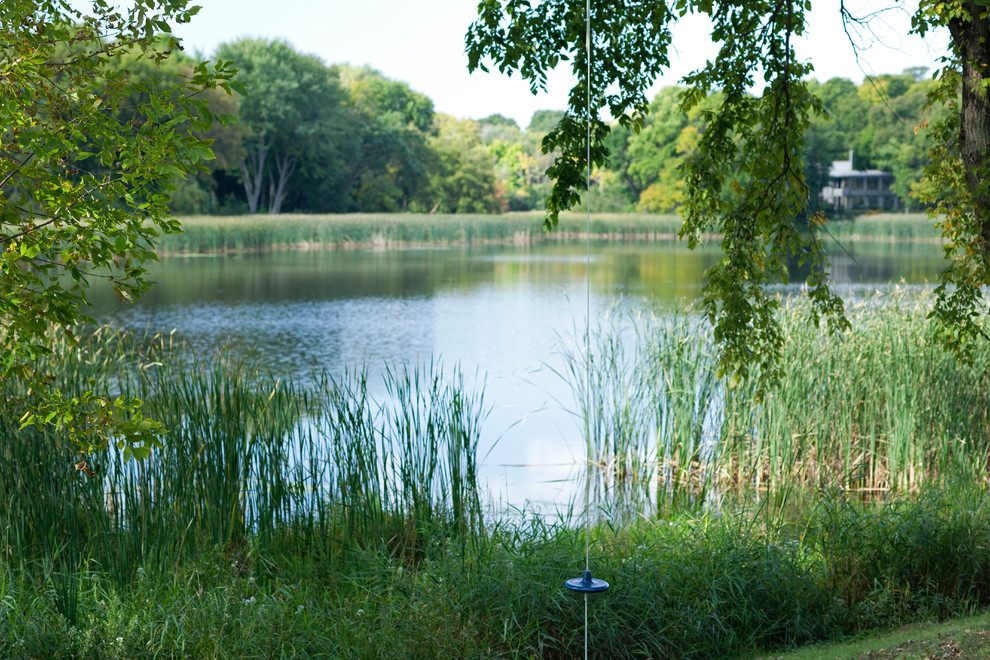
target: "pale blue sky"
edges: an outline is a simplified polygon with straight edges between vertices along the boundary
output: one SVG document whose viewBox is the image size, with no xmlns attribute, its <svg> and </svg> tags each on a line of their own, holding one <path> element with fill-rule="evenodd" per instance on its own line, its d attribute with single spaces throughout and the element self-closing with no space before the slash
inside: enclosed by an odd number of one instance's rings
<svg viewBox="0 0 990 660">
<path fill-rule="evenodd" d="M 175 33 L 184 39 L 187 50 L 210 55 L 218 44 L 241 36 L 284 37 L 302 51 L 318 55 L 328 64 L 346 62 L 357 65 L 370 65 L 391 78 L 401 80 L 433 99 L 438 112 L 476 119 L 496 112 L 514 118 L 524 128 L 535 109 L 563 109 L 571 79 L 569 70 L 563 67 L 550 78 L 549 93 L 533 97 L 525 81 L 496 74 L 467 74 L 463 35 L 476 14 L 477 0 L 193 0 L 204 7 L 190 25 L 180 26 Z M 861 65 L 870 73 L 897 73 L 912 65 L 931 66 L 945 40 L 929 39 L 928 43 L 908 36 L 910 0 L 899 9 L 885 13 L 874 25 L 886 45 L 876 44 L 861 54 Z M 820 81 L 840 75 L 861 82 L 863 75 L 840 25 L 837 0 L 815 3 L 809 35 L 798 44 L 799 54 L 812 60 Z M 702 64 L 715 53 L 701 19 L 687 19 L 675 31 L 676 54 L 671 71 L 657 84 L 675 84 L 681 76 Z M 893 3 L 883 0 L 849 0 L 845 6 L 862 14 Z"/>
</svg>

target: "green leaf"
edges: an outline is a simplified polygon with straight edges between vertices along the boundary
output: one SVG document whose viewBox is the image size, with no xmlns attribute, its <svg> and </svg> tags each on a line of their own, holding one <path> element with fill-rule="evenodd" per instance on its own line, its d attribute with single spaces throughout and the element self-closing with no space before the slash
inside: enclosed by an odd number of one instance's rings
<svg viewBox="0 0 990 660">
<path fill-rule="evenodd" d="M 149 227 L 170 222 L 167 196 L 161 193 L 173 173 L 185 174 L 187 164 L 214 156 L 203 136 L 213 122 L 210 107 L 196 96 L 231 82 L 232 66 L 196 66 L 195 80 L 181 73 L 183 66 L 163 51 L 179 43 L 173 38 L 157 40 L 155 31 L 171 32 L 172 23 L 188 16 L 186 0 L 141 0 L 132 13 L 120 13 L 108 3 L 98 1 L 82 24 L 69 3 L 4 0 L 0 5 L 3 44 L 0 119 L 4 128 L 4 153 L 20 166 L 2 172 L 3 193 L 0 197 L 0 222 L 10 238 L 0 257 L 0 286 L 5 294 L 0 309 L 0 385 L 15 379 L 30 394 L 16 405 L 20 424 L 55 428 L 81 451 L 107 446 L 111 438 L 125 437 L 130 428 L 145 436 L 161 430 L 152 420 L 129 421 L 127 413 L 109 415 L 103 398 L 91 393 L 73 396 L 60 392 L 46 375 L 30 368 L 37 356 L 50 354 L 56 332 L 86 322 L 86 267 L 110 277 L 117 295 L 128 302 L 148 288 L 136 263 L 151 255 L 155 233 Z M 82 34 L 114 35 L 111 49 L 103 39 L 75 38 Z M 154 438 L 144 437 L 144 447 L 154 447 Z M 63 331 L 60 335 L 71 344 L 75 339 Z"/>
</svg>

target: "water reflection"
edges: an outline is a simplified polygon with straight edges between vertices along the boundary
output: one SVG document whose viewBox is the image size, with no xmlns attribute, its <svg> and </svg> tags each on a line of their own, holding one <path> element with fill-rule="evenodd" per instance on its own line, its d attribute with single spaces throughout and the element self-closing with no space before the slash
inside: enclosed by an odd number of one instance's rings
<svg viewBox="0 0 990 660">
<path fill-rule="evenodd" d="M 562 378 L 562 351 L 579 350 L 585 321 L 587 263 L 583 244 L 545 243 L 528 246 L 345 252 L 286 252 L 218 257 L 171 257 L 155 265 L 150 276 L 158 283 L 138 305 L 122 305 L 108 289 L 93 291 L 94 318 L 133 330 L 171 331 L 201 352 L 226 344 L 257 356 L 273 373 L 307 382 L 314 370 L 326 369 L 332 373 L 367 364 L 373 370 L 397 361 L 425 361 L 440 355 L 446 364 L 460 363 L 464 373 L 486 373 L 486 402 L 493 407 L 478 451 L 483 460 L 481 476 L 491 502 L 504 507 L 560 509 L 581 497 L 576 481 L 584 476 L 585 446 L 570 387 Z M 676 243 L 654 243 L 643 245 L 603 244 L 592 247 L 592 315 L 597 318 L 618 299 L 633 301 L 648 298 L 668 305 L 692 300 L 697 294 L 704 270 L 719 257 L 715 248 L 689 252 Z M 875 283 L 904 281 L 918 285 L 934 279 L 942 263 L 941 249 L 935 245 L 874 243 L 847 246 L 832 256 L 834 280 L 870 290 Z"/>
</svg>

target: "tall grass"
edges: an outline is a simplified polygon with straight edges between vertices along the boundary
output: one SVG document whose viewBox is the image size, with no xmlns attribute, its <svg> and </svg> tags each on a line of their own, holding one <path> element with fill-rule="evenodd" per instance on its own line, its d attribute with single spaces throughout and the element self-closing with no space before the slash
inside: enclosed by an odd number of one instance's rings
<svg viewBox="0 0 990 660">
<path fill-rule="evenodd" d="M 925 213 L 878 213 L 857 215 L 848 219 L 831 221 L 826 226 L 827 234 L 840 239 L 877 240 L 905 240 L 942 241 L 941 235 L 935 226 L 935 221 Z"/>
<path fill-rule="evenodd" d="M 543 213 L 509 213 L 500 215 L 351 214 L 347 215 L 197 216 L 181 218 L 183 233 L 161 237 L 157 248 L 164 253 L 192 253 L 295 248 L 345 247 L 365 247 L 382 248 L 414 244 L 463 244 L 493 242 L 527 242 L 549 238 L 570 237 L 588 232 L 585 217 L 579 214 L 562 214 L 559 229 L 549 235 L 542 230 Z M 617 214 L 595 214 L 592 223 L 592 235 L 606 238 L 669 238 L 677 233 L 681 220 L 675 215 Z"/>
<path fill-rule="evenodd" d="M 584 552 L 584 534 L 568 525 L 532 520 L 489 527 L 466 549 L 455 540 L 441 543 L 422 562 L 411 564 L 374 551 L 327 571 L 306 544 L 265 563 L 250 554 L 236 562 L 224 547 L 187 557 L 163 568 L 142 568 L 128 585 L 119 586 L 98 570 L 83 569 L 76 574 L 76 626 L 58 613 L 53 590 L 31 573 L 0 563 L 0 657 L 80 657 L 84 658 L 314 656 L 349 657 L 580 657 L 583 653 L 584 601 L 562 587 Z M 835 493 L 802 512 L 801 520 L 778 524 L 750 511 L 637 520 L 621 528 L 602 525 L 591 530 L 590 555 L 595 572 L 613 588 L 588 600 L 588 627 L 592 657 L 723 658 L 757 650 L 781 649 L 882 627 L 976 611 L 990 604 L 990 518 L 985 489 L 967 485 L 869 504 Z"/>
<path fill-rule="evenodd" d="M 158 250 L 164 253 L 206 253 L 311 248 L 383 248 L 431 244 L 441 245 L 498 242 L 524 243 L 548 239 L 571 239 L 585 236 L 587 229 L 587 217 L 581 212 L 562 213 L 558 229 L 548 234 L 543 231 L 543 212 L 518 212 L 494 215 L 376 214 L 313 215 L 189 216 L 181 218 L 183 233 L 164 236 L 158 241 Z M 839 239 L 936 241 L 941 238 L 927 214 L 877 214 L 830 222 L 827 227 L 828 235 Z M 600 239 L 669 239 L 676 236 L 681 226 L 680 215 L 597 213 L 591 216 L 591 235 Z"/>
<path fill-rule="evenodd" d="M 162 568 L 144 568 L 123 588 L 96 570 L 77 574 L 77 626 L 58 615 L 52 589 L 38 588 L 34 575 L 0 563 L 0 657 L 80 657 L 84 658 L 314 656 L 349 657 L 581 657 L 583 653 L 584 601 L 562 587 L 584 553 L 584 534 L 568 525 L 532 520 L 488 527 L 466 550 L 456 540 L 441 543 L 422 561 L 413 565 L 374 551 L 327 572 L 305 544 L 271 562 L 233 561 L 222 547 Z M 781 649 L 902 623 L 972 612 L 990 605 L 990 554 L 986 545 L 990 521 L 985 489 L 967 485 L 867 505 L 848 495 L 833 494 L 803 512 L 800 520 L 777 525 L 750 511 L 637 520 L 621 528 L 602 526 L 591 529 L 590 559 L 597 574 L 609 581 L 613 588 L 588 600 L 588 627 L 592 657 L 723 658 L 757 650 Z"/>
<path fill-rule="evenodd" d="M 982 366 L 990 357 L 990 347 L 983 343 L 971 364 L 960 362 L 934 342 L 927 319 L 932 301 L 928 293 L 919 295 L 899 290 L 851 304 L 852 330 L 833 336 L 808 324 L 806 302 L 790 303 L 783 313 L 788 340 L 784 355 L 787 378 L 760 408 L 753 408 L 745 390 L 730 393 L 722 435 L 725 446 L 735 448 L 733 461 L 725 467 L 753 486 L 772 487 L 790 484 L 812 487 L 833 486 L 863 491 L 917 490 L 944 477 L 960 476 L 975 481 L 985 480 L 990 456 L 990 377 Z M 750 449 L 762 443 L 762 456 Z"/>
<path fill-rule="evenodd" d="M 578 570 L 587 539 L 592 565 L 614 587 L 589 603 L 589 633 L 599 657 L 726 657 L 758 649 L 784 648 L 911 620 L 968 612 L 990 604 L 990 511 L 986 496 L 987 442 L 985 352 L 970 367 L 957 363 L 931 344 L 924 321 L 930 300 L 900 292 L 855 303 L 852 332 L 832 337 L 806 324 L 804 302 L 788 302 L 781 313 L 789 339 L 785 353 L 788 379 L 757 408 L 746 388 L 727 389 L 713 375 L 713 351 L 700 320 L 689 312 L 623 308 L 603 317 L 593 336 L 591 359 L 574 348 L 564 376 L 573 380 L 588 432 L 589 469 L 598 501 L 651 506 L 663 513 L 592 526 L 587 537 L 568 520 L 553 525 L 538 518 L 482 524 L 478 501 L 476 444 L 486 409 L 472 378 L 433 363 L 395 366 L 374 383 L 366 371 L 318 375 L 310 388 L 277 379 L 228 354 L 189 356 L 162 337 L 139 340 L 101 330 L 84 352 L 63 350 L 46 367 L 66 393 L 95 379 L 140 397 L 168 429 L 165 446 L 145 462 L 123 462 L 115 450 L 91 459 L 96 478 L 71 469 L 78 458 L 56 438 L 31 430 L 18 432 L 10 414 L 0 420 L 0 657 L 212 657 L 304 655 L 347 657 L 576 657 L 582 654 L 583 601 L 560 587 Z M 761 492 L 757 506 L 685 513 L 678 503 L 697 504 L 726 493 L 787 488 L 817 494 L 795 511 L 770 511 Z"/>
<path fill-rule="evenodd" d="M 86 360 L 76 359 L 83 351 L 62 352 L 48 365 L 64 392 L 92 380 L 115 380 L 121 390 L 144 399 L 149 413 L 168 428 L 162 447 L 143 462 L 126 462 L 114 447 L 88 461 L 96 476 L 88 477 L 71 467 L 78 457 L 56 437 L 30 429 L 18 432 L 14 415 L 0 417 L 0 459 L 7 468 L 0 472 L 0 550 L 18 565 L 39 567 L 51 582 L 64 617 L 75 621 L 80 572 L 94 569 L 120 585 L 131 584 L 138 568 L 166 569 L 183 558 L 222 547 L 238 567 L 303 546 L 320 557 L 327 570 L 347 562 L 355 551 L 383 551 L 412 562 L 421 558 L 427 543 L 477 532 L 481 523 L 475 452 L 484 406 L 481 394 L 474 394 L 456 369 L 450 372 L 437 363 L 399 366 L 384 374 L 386 397 L 374 402 L 367 394 L 367 373 L 353 373 L 340 378 L 319 377 L 317 388 L 303 388 L 260 372 L 226 353 L 200 358 L 170 351 L 163 338 L 142 342 L 102 331 L 91 339 Z"/>
<path fill-rule="evenodd" d="M 589 478 L 593 485 L 594 500 L 608 507 L 612 513 L 654 511 L 702 501 L 717 482 L 716 463 L 717 420 L 712 419 L 713 407 L 723 395 L 713 364 L 714 354 L 698 319 L 687 313 L 616 306 L 600 318 L 591 333 L 591 355 L 564 343 L 565 372 L 560 375 L 571 385 L 584 424 Z"/>
<path fill-rule="evenodd" d="M 780 316 L 787 339 L 782 364 L 787 377 L 759 404 L 750 384 L 729 388 L 715 374 L 715 350 L 700 318 L 689 314 L 616 307 L 593 332 L 589 379 L 584 352 L 565 348 L 566 379 L 572 384 L 581 415 L 586 420 L 589 469 L 598 481 L 598 498 L 616 506 L 623 500 L 654 503 L 658 509 L 687 500 L 697 504 L 724 493 L 833 487 L 868 493 L 917 490 L 946 477 L 985 481 L 990 461 L 990 377 L 982 366 L 990 360 L 990 347 L 982 344 L 971 365 L 959 362 L 935 343 L 928 330 L 929 295 L 898 291 L 853 303 L 848 311 L 853 329 L 837 336 L 812 326 L 806 301 L 796 299 L 785 302 Z"/>
</svg>

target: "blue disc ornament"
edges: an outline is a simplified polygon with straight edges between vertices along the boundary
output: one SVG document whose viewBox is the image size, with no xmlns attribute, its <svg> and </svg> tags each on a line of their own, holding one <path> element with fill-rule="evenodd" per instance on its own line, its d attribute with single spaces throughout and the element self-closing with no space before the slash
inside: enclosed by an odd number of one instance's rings
<svg viewBox="0 0 990 660">
<path fill-rule="evenodd" d="M 575 578 L 565 581 L 565 587 L 570 590 L 581 593 L 595 593 L 607 591 L 609 587 L 608 581 L 592 578 L 591 571 L 586 569 L 582 578 Z"/>
</svg>

